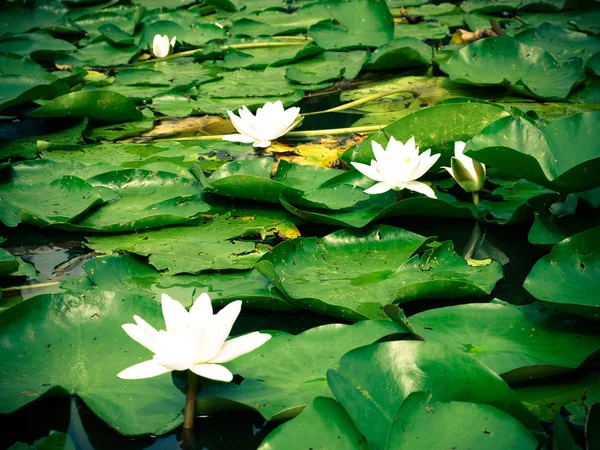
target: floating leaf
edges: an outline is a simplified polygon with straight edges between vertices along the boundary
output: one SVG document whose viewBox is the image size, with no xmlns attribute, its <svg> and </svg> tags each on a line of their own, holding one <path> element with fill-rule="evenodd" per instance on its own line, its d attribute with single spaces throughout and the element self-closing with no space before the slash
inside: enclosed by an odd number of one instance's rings
<svg viewBox="0 0 600 450">
<path fill-rule="evenodd" d="M 365 68 L 371 70 L 383 70 L 397 68 L 425 66 L 430 65 L 432 61 L 432 48 L 417 39 L 411 38 L 399 38 L 391 41 L 375 50 L 371 55 L 368 63 Z"/>
<path fill-rule="evenodd" d="M 444 343 L 471 356 L 485 364 L 509 382 L 520 381 L 549 376 L 576 369 L 591 355 L 600 349 L 600 339 L 588 324 L 573 321 L 572 317 L 564 314 L 555 314 L 547 308 L 533 306 L 519 307 L 500 303 L 460 305 L 434 309 L 411 316 L 409 322 L 415 333 L 429 341 Z"/>
<path fill-rule="evenodd" d="M 198 394 L 197 413 L 205 413 L 213 411 L 221 405 L 227 405 L 233 402 L 255 409 L 268 420 L 279 420 L 294 417 L 308 405 L 316 396 L 331 396 L 326 379 L 327 370 L 335 365 L 341 356 L 355 348 L 372 343 L 386 336 L 407 332 L 404 328 L 390 321 L 377 321 L 369 320 L 352 325 L 332 324 L 310 329 L 296 336 L 283 332 L 273 333 L 272 339 L 251 354 L 242 356 L 229 363 L 228 367 L 232 372 L 241 374 L 244 378 L 241 384 L 204 382 Z"/>
<path fill-rule="evenodd" d="M 600 112 L 575 114 L 549 123 L 539 123 L 522 116 L 505 117 L 486 127 L 467 144 L 465 154 L 512 176 L 524 178 L 558 192 L 575 192 L 587 190 L 600 186 L 600 156 L 596 150 L 595 144 L 600 139 L 599 134 Z"/>
<path fill-rule="evenodd" d="M 440 69 L 447 73 L 452 81 L 459 83 L 480 86 L 506 85 L 519 92 L 540 98 L 561 100 L 565 99 L 573 87 L 584 79 L 583 68 L 581 60 L 570 60 L 560 65 L 551 55 L 540 48 L 528 46 L 517 41 L 513 38 L 504 36 L 482 39 L 466 46 L 440 66 Z"/>
<path fill-rule="evenodd" d="M 134 363 L 148 358 L 148 351 L 130 338 L 121 329 L 121 324 L 131 322 L 133 314 L 138 314 L 158 328 L 163 328 L 160 306 L 157 302 L 137 296 L 91 291 L 83 295 L 59 294 L 39 296 L 14 306 L 0 315 L 0 328 L 4 342 L 0 349 L 3 362 L 0 372 L 3 381 L 3 394 L 0 400 L 0 413 L 10 413 L 47 394 L 76 395 L 109 426 L 126 435 L 164 434 L 182 424 L 182 407 L 185 397 L 170 381 L 168 376 L 138 380 L 120 380 L 115 374 Z M 65 365 L 74 370 L 64 370 Z M 106 391 L 113 394 L 108 398 Z"/>
<path fill-rule="evenodd" d="M 91 120 L 95 120 L 107 122 L 117 122 L 138 121 L 143 119 L 142 113 L 136 108 L 134 103 L 129 99 L 115 92 L 103 91 L 82 91 L 80 92 L 75 92 L 61 96 L 47 103 L 32 113 L 30 117 L 40 118 L 55 117 L 86 117 Z"/>
<path fill-rule="evenodd" d="M 437 343 L 412 341 L 397 341 L 370 345 L 356 349 L 343 356 L 337 368 L 327 371 L 327 381 L 334 395 L 353 419 L 356 426 L 366 438 L 372 448 L 386 448 L 385 443 L 390 429 L 395 423 L 393 419 L 400 406 L 412 393 L 421 391 L 429 393 L 431 402 L 444 402 L 459 401 L 490 405 L 513 416 L 529 429 L 537 431 L 541 430 L 539 423 L 523 406 L 509 386 L 487 367 L 469 356 Z"/>
<path fill-rule="evenodd" d="M 544 302 L 551 304 L 555 308 L 594 319 L 600 321 L 600 305 L 598 301 L 598 294 L 600 290 L 600 278 L 597 276 L 600 270 L 600 228 L 595 228 L 575 235 L 562 241 L 553 248 L 551 254 L 542 258 L 535 264 L 524 283 L 524 287 L 531 295 Z"/>
<path fill-rule="evenodd" d="M 491 292 L 495 284 L 502 276 L 501 266 L 496 262 L 486 267 L 471 267 L 460 257 L 452 252 L 451 242 L 447 242 L 436 249 L 429 249 L 422 257 L 414 255 L 429 239 L 402 229 L 382 225 L 359 231 L 343 230 L 337 231 L 323 238 L 301 238 L 279 244 L 256 264 L 256 268 L 273 282 L 297 306 L 321 313 L 358 320 L 384 316 L 381 310 L 383 305 L 417 299 L 482 295 Z"/>
<path fill-rule="evenodd" d="M 313 25 L 308 29 L 308 35 L 321 47 L 329 50 L 346 48 L 367 47 L 378 47 L 385 44 L 393 38 L 393 18 L 384 0 L 354 0 L 346 2 L 329 3 L 328 8 L 332 18 L 340 25 L 324 22 Z"/>
</svg>

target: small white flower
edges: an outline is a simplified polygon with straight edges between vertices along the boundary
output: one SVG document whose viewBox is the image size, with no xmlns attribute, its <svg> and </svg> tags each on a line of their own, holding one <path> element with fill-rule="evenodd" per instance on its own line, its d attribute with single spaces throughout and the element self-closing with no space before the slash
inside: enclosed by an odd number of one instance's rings
<svg viewBox="0 0 600 450">
<path fill-rule="evenodd" d="M 274 103 L 268 102 L 256 111 L 256 115 L 252 114 L 244 104 L 238 111 L 239 117 L 230 111 L 227 111 L 233 125 L 239 134 L 224 135 L 223 140 L 245 143 L 252 143 L 254 147 L 266 148 L 270 146 L 272 141 L 285 134 L 299 124 L 301 120 L 297 120 L 300 108 L 295 107 L 284 110 L 281 100 Z"/>
<path fill-rule="evenodd" d="M 565 202 L 557 202 L 552 204 L 549 209 L 551 213 L 556 216 L 561 217 L 575 214 L 578 203 L 578 198 L 577 194 L 572 193 L 567 195 Z"/>
<path fill-rule="evenodd" d="M 271 338 L 269 334 L 257 332 L 226 340 L 241 309 L 241 300 L 230 303 L 214 316 L 210 297 L 204 292 L 195 301 L 189 312 L 177 301 L 173 300 L 166 294 L 162 294 L 162 309 L 167 331 L 158 331 L 138 316 L 134 316 L 135 324 L 123 324 L 123 328 L 130 337 L 154 353 L 153 359 L 132 366 L 119 373 L 118 377 L 125 379 L 136 379 L 153 377 L 176 370 L 189 370 L 205 378 L 228 382 L 232 380 L 233 374 L 225 367 L 220 365 L 258 348 Z"/>
<path fill-rule="evenodd" d="M 168 56 L 172 49 L 175 45 L 176 41 L 175 35 L 170 41 L 167 35 L 160 36 L 160 34 L 156 34 L 153 40 L 152 51 L 154 56 L 158 58 L 162 58 Z"/>
<path fill-rule="evenodd" d="M 399 190 L 406 189 L 421 193 L 432 198 L 436 198 L 433 188 L 424 183 L 415 181 L 425 174 L 435 163 L 441 154 L 431 155 L 430 149 L 419 155 L 419 148 L 415 146 L 415 140 L 413 136 L 404 144 L 391 137 L 385 150 L 379 143 L 372 141 L 372 147 L 375 158 L 369 165 L 354 162 L 350 163 L 364 175 L 378 182 L 378 183 L 363 192 L 370 194 L 377 194 L 386 192 L 390 190 Z"/>
<path fill-rule="evenodd" d="M 217 22 L 216 22 L 213 24 L 217 26 L 222 29 L 225 27 L 223 25 Z"/>
<path fill-rule="evenodd" d="M 486 177 L 486 169 L 485 165 L 463 154 L 466 143 L 461 141 L 456 141 L 454 148 L 455 156 L 451 158 L 451 167 L 444 167 L 463 189 L 467 192 L 471 193 L 478 192 L 483 187 Z"/>
</svg>

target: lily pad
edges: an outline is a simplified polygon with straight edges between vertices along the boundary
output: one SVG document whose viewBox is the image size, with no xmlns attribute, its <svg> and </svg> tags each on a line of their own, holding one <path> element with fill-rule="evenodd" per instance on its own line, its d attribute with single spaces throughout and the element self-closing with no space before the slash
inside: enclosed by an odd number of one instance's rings
<svg viewBox="0 0 600 450">
<path fill-rule="evenodd" d="M 138 121 L 143 119 L 142 113 L 136 108 L 134 103 L 129 99 L 117 93 L 108 91 L 82 91 L 80 92 L 75 92 L 61 96 L 47 103 L 32 113 L 30 117 L 40 118 L 55 117 L 86 117 L 91 120 L 95 120 L 107 122 L 117 122 Z"/>
<path fill-rule="evenodd" d="M 79 220 L 63 227 L 73 231 L 90 232 L 105 232 L 128 231 L 162 227 L 187 222 L 208 211 L 211 207 L 202 200 L 200 184 L 193 180 L 166 172 L 135 169 L 126 169 L 117 171 L 107 172 L 88 179 L 88 183 L 100 191 L 110 190 L 117 197 L 109 203 L 91 212 Z"/>
<path fill-rule="evenodd" d="M 473 357 L 488 366 L 508 382 L 520 381 L 550 376 L 576 369 L 592 355 L 600 349 L 600 338 L 593 331 L 593 327 L 582 321 L 574 321 L 570 315 L 553 313 L 549 308 L 534 306 L 519 307 L 508 304 L 491 303 L 460 305 L 434 309 L 411 316 L 409 322 L 414 332 L 428 341 L 444 343 Z"/>
<path fill-rule="evenodd" d="M 3 362 L 0 373 L 4 381 L 3 394 L 0 400 L 0 413 L 10 413 L 45 395 L 76 395 L 84 401 L 89 408 L 111 427 L 125 435 L 164 434 L 182 424 L 182 406 L 186 398 L 166 376 L 141 380 L 124 381 L 115 375 L 133 363 L 146 359 L 148 351 L 130 338 L 121 329 L 121 325 L 131 321 L 133 314 L 138 314 L 155 326 L 162 326 L 160 305 L 154 301 L 137 296 L 98 292 L 88 292 L 85 296 L 66 294 L 42 295 L 12 307 L 0 315 L 0 328 L 4 342 L 0 349 Z M 107 390 L 115 395 L 106 397 Z M 66 365 L 74 370 L 64 370 Z"/>
<path fill-rule="evenodd" d="M 161 293 L 166 293 L 181 302 L 184 306 L 189 307 L 201 292 L 206 292 L 210 295 L 213 306 L 222 307 L 235 300 L 243 300 L 245 308 L 251 308 L 265 310 L 287 311 L 296 309 L 286 301 L 281 293 L 270 284 L 269 280 L 255 270 L 189 275 L 168 275 L 158 271 L 150 265 L 131 255 L 114 255 L 93 259 L 85 264 L 84 268 L 91 281 L 102 290 L 118 292 L 125 294 L 143 295 L 160 302 Z"/>
<path fill-rule="evenodd" d="M 51 98 L 60 92 L 60 85 L 57 86 L 52 79 L 48 80 L 41 80 L 38 78 L 32 78 L 28 76 L 15 74 L 0 74 L 0 111 L 4 110 L 10 107 L 21 104 L 26 102 L 43 98 Z"/>
<path fill-rule="evenodd" d="M 421 257 L 415 254 L 429 239 L 402 229 L 382 225 L 359 231 L 343 230 L 337 231 L 323 238 L 301 238 L 281 243 L 257 263 L 256 267 L 290 298 L 290 303 L 317 312 L 357 320 L 386 316 L 381 311 L 383 305 L 416 299 L 481 295 L 491 292 L 495 284 L 502 276 L 501 266 L 496 262 L 484 267 L 474 267 L 467 265 L 466 261 L 452 252 L 452 244 L 448 242 L 435 249 L 430 249 Z"/>
<path fill-rule="evenodd" d="M 581 58 L 584 64 L 596 53 L 600 51 L 600 39 L 587 34 L 558 27 L 550 23 L 545 23 L 536 28 L 531 28 L 515 35 L 515 39 L 522 43 L 527 45 L 541 48 L 550 54 L 561 63 L 571 58 Z"/>
<path fill-rule="evenodd" d="M 281 66 L 322 53 L 324 51 L 313 43 L 309 43 L 303 46 L 295 46 L 249 49 L 240 51 L 234 50 L 230 51 L 225 54 L 224 60 L 221 66 L 230 69 L 236 69 L 240 68 L 249 69 L 263 69 L 268 66 Z"/>
<path fill-rule="evenodd" d="M 513 38 L 504 36 L 482 39 L 466 46 L 440 66 L 441 70 L 447 73 L 452 81 L 463 84 L 469 84 L 479 86 L 505 85 L 520 93 L 544 99 L 549 99 L 561 100 L 565 99 L 574 86 L 584 79 L 583 66 L 581 60 L 570 60 L 560 64 L 547 52 L 538 47 L 532 47 L 517 41 Z"/>
<path fill-rule="evenodd" d="M 280 227 L 286 227 L 290 224 L 284 220 L 261 217 L 222 217 L 194 225 L 180 226 L 131 234 L 89 237 L 86 246 L 103 253 L 109 253 L 117 251 L 125 251 L 149 257 L 149 262 L 159 270 L 168 270 L 169 274 L 188 273 L 198 273 L 205 270 L 244 269 L 252 268 L 267 249 L 259 243 L 261 238 L 275 235 Z M 249 240 L 258 236 L 258 242 Z"/>
<path fill-rule="evenodd" d="M 367 52 L 360 50 L 339 52 L 328 51 L 306 60 L 300 61 L 290 65 L 286 68 L 285 75 L 288 80 L 305 85 L 311 85 L 325 82 L 337 79 L 341 77 L 348 79 L 354 79 L 358 74 L 367 60 Z"/>
<path fill-rule="evenodd" d="M 316 397 L 296 418 L 278 427 L 263 440 L 258 450 L 270 450 L 278 448 L 284 448 L 290 450 L 301 450 L 323 448 L 334 448 L 340 450 L 363 450 L 367 448 L 366 442 L 354 425 L 351 419 L 340 404 L 332 398 L 326 397 Z"/>
<path fill-rule="evenodd" d="M 507 448 L 514 448 L 534 450 L 538 448 L 538 443 L 534 436 L 519 422 L 508 414 L 490 405 L 455 401 L 446 403 L 427 401 L 427 393 L 419 392 L 408 396 L 395 415 L 393 424 L 389 432 L 385 448 L 391 450 L 426 450 L 434 448 L 440 443 L 440 436 L 443 436 L 444 444 L 452 448 L 483 448 L 491 450 L 503 450 Z"/>
<path fill-rule="evenodd" d="M 600 268 L 600 228 L 593 228 L 563 240 L 553 248 L 551 254 L 540 259 L 531 270 L 524 283 L 525 289 L 536 298 L 558 309 L 600 321 L 600 304 L 598 295 L 600 291 L 600 279 L 598 275 Z"/>
<path fill-rule="evenodd" d="M 308 29 L 308 34 L 320 47 L 330 50 L 335 49 L 352 48 L 379 47 L 392 39 L 394 27 L 393 18 L 384 0 L 353 0 L 345 2 L 332 2 L 327 5 L 330 13 L 336 24 L 324 22 L 313 25 Z"/>
<path fill-rule="evenodd" d="M 467 144 L 465 154 L 512 176 L 524 178 L 558 192 L 579 192 L 600 186 L 600 156 L 596 150 L 596 144 L 600 138 L 599 134 L 600 113 L 596 112 L 575 114 L 549 123 L 535 122 L 523 116 L 505 117 L 486 127 Z"/>
<path fill-rule="evenodd" d="M 222 405 L 229 405 L 233 402 L 255 409 L 268 420 L 279 420 L 294 417 L 308 405 L 317 396 L 332 396 L 326 381 L 327 370 L 335 365 L 341 356 L 355 348 L 372 343 L 384 337 L 400 333 L 405 334 L 406 330 L 390 321 L 377 321 L 369 320 L 352 325 L 332 324 L 310 329 L 296 336 L 283 332 L 272 333 L 272 339 L 248 356 L 244 355 L 229 363 L 228 367 L 232 372 L 241 374 L 245 379 L 240 384 L 204 383 L 199 391 L 197 401 L 197 413 L 208 413 Z"/>
<path fill-rule="evenodd" d="M 432 64 L 432 48 L 417 39 L 411 38 L 399 38 L 391 41 L 375 50 L 371 55 L 368 63 L 365 68 L 369 70 L 381 70 L 410 67 L 426 66 Z"/>
<path fill-rule="evenodd" d="M 539 423 L 525 408 L 508 385 L 486 366 L 467 355 L 437 343 L 412 341 L 397 341 L 370 345 L 353 350 L 342 357 L 337 368 L 327 371 L 327 381 L 334 395 L 353 419 L 356 426 L 365 437 L 372 448 L 384 448 L 390 429 L 395 425 L 394 418 L 401 405 L 412 393 L 421 391 L 430 394 L 429 402 L 449 402 L 453 401 L 470 402 L 492 406 L 516 418 L 530 430 L 541 431 Z"/>
</svg>

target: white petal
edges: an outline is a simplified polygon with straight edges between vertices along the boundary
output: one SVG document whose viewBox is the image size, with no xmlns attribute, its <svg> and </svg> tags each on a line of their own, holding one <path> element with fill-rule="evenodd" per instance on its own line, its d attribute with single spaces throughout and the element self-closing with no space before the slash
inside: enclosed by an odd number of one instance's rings
<svg viewBox="0 0 600 450">
<path fill-rule="evenodd" d="M 210 296 L 206 293 L 202 293 L 194 302 L 189 312 L 194 322 L 205 321 L 212 319 L 213 315 L 213 310 L 211 301 Z"/>
<path fill-rule="evenodd" d="M 413 173 L 413 180 L 419 179 L 422 176 L 434 165 L 441 155 L 440 153 L 430 156 L 430 150 L 428 150 L 419 156 L 419 164 Z"/>
<path fill-rule="evenodd" d="M 138 379 L 154 377 L 171 371 L 172 370 L 159 364 L 155 360 L 150 360 L 135 365 L 128 368 L 120 372 L 117 376 L 123 379 Z"/>
<path fill-rule="evenodd" d="M 369 165 L 361 163 L 351 162 L 351 165 L 357 169 L 361 173 L 371 179 L 375 181 L 384 181 L 385 178 L 380 174 L 373 162 Z"/>
<path fill-rule="evenodd" d="M 382 145 L 375 141 L 372 141 L 372 150 L 376 161 L 379 162 L 385 162 L 387 158 L 386 155 L 386 151 L 382 146 Z M 389 142 L 388 144 L 388 148 L 390 146 Z M 393 137 L 390 139 L 394 139 Z"/>
<path fill-rule="evenodd" d="M 217 313 L 215 317 L 215 326 L 220 330 L 219 334 L 223 336 L 222 339 L 221 344 L 223 344 L 229 335 L 234 324 L 241 311 L 242 302 L 241 300 L 237 300 L 230 303 Z"/>
<path fill-rule="evenodd" d="M 454 151 L 455 157 L 460 158 L 460 156 L 463 156 L 464 151 L 466 144 L 465 142 L 461 141 L 456 141 L 454 145 Z"/>
<path fill-rule="evenodd" d="M 451 167 L 442 166 L 441 168 L 444 169 L 454 178 L 454 175 L 452 171 Z"/>
<path fill-rule="evenodd" d="M 391 187 L 387 182 L 383 181 L 376 184 L 370 188 L 364 190 L 364 193 L 371 194 L 378 194 L 386 192 L 392 189 L 392 185 Z"/>
<path fill-rule="evenodd" d="M 161 36 L 157 34 L 154 36 L 153 43 L 153 54 L 157 57 L 161 58 L 167 56 L 169 52 L 169 43 L 167 35 Z"/>
<path fill-rule="evenodd" d="M 173 36 L 173 37 L 170 42 L 170 46 L 174 48 L 174 47 L 176 43 L 176 36 Z"/>
<path fill-rule="evenodd" d="M 225 363 L 254 350 L 261 346 L 271 338 L 271 335 L 266 333 L 254 332 L 249 334 L 231 339 L 225 342 L 219 355 L 210 361 L 213 363 Z"/>
<path fill-rule="evenodd" d="M 285 112 L 283 112 L 281 117 L 281 121 L 284 127 L 289 132 L 288 128 L 293 124 L 297 117 L 300 111 L 299 107 L 288 108 Z"/>
<path fill-rule="evenodd" d="M 431 187 L 424 183 L 416 181 L 411 181 L 406 184 L 406 189 L 423 194 L 431 198 L 437 198 L 435 194 L 435 193 Z"/>
<path fill-rule="evenodd" d="M 271 141 L 267 140 L 258 140 L 253 143 L 253 147 L 260 148 L 267 148 L 271 145 Z"/>
<path fill-rule="evenodd" d="M 163 293 L 162 296 L 162 311 L 166 326 L 167 332 L 175 332 L 179 329 L 185 327 L 188 322 L 188 313 L 185 309 L 182 304 L 177 301 L 170 298 L 167 294 Z"/>
<path fill-rule="evenodd" d="M 131 324 L 125 324 L 121 326 L 125 332 L 133 339 L 140 344 L 152 352 L 156 353 L 158 349 L 158 345 L 151 336 L 144 332 L 142 328 L 137 325 Z"/>
<path fill-rule="evenodd" d="M 233 375 L 228 369 L 223 366 L 216 364 L 198 364 L 191 367 L 190 370 L 198 375 L 206 378 L 215 380 L 220 381 L 229 382 L 233 379 Z"/>
<path fill-rule="evenodd" d="M 253 122 L 255 119 L 255 117 L 245 105 L 241 105 L 243 106 L 238 110 L 239 117 L 243 120 L 241 121 L 246 121 Z"/>
<path fill-rule="evenodd" d="M 251 137 L 241 134 L 232 134 L 230 135 L 226 135 L 222 137 L 222 140 L 230 141 L 231 142 L 250 143 L 254 143 L 255 139 Z"/>
<path fill-rule="evenodd" d="M 140 317 L 136 315 L 133 316 L 133 317 L 136 323 L 142 330 L 145 333 L 154 339 L 156 339 L 158 335 L 158 331 L 143 319 Z"/>
<path fill-rule="evenodd" d="M 193 364 L 193 360 L 191 357 L 186 360 L 182 360 L 175 358 L 169 356 L 165 354 L 158 354 L 154 356 L 154 361 L 158 364 L 170 370 L 186 370 L 190 368 Z"/>
</svg>

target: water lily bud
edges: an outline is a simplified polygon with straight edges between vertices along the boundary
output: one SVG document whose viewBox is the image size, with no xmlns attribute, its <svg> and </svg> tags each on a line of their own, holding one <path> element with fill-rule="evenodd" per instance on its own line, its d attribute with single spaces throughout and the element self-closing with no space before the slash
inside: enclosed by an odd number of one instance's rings
<svg viewBox="0 0 600 450">
<path fill-rule="evenodd" d="M 168 35 L 162 35 L 156 34 L 153 39 L 152 52 L 154 56 L 158 58 L 162 58 L 168 56 L 177 41 L 175 36 L 169 41 Z"/>
<path fill-rule="evenodd" d="M 463 154 L 466 144 L 460 140 L 455 143 L 455 156 L 451 158 L 451 167 L 444 167 L 457 182 L 466 192 L 473 193 L 478 192 L 483 187 L 486 177 L 486 170 L 485 165 Z"/>
</svg>

